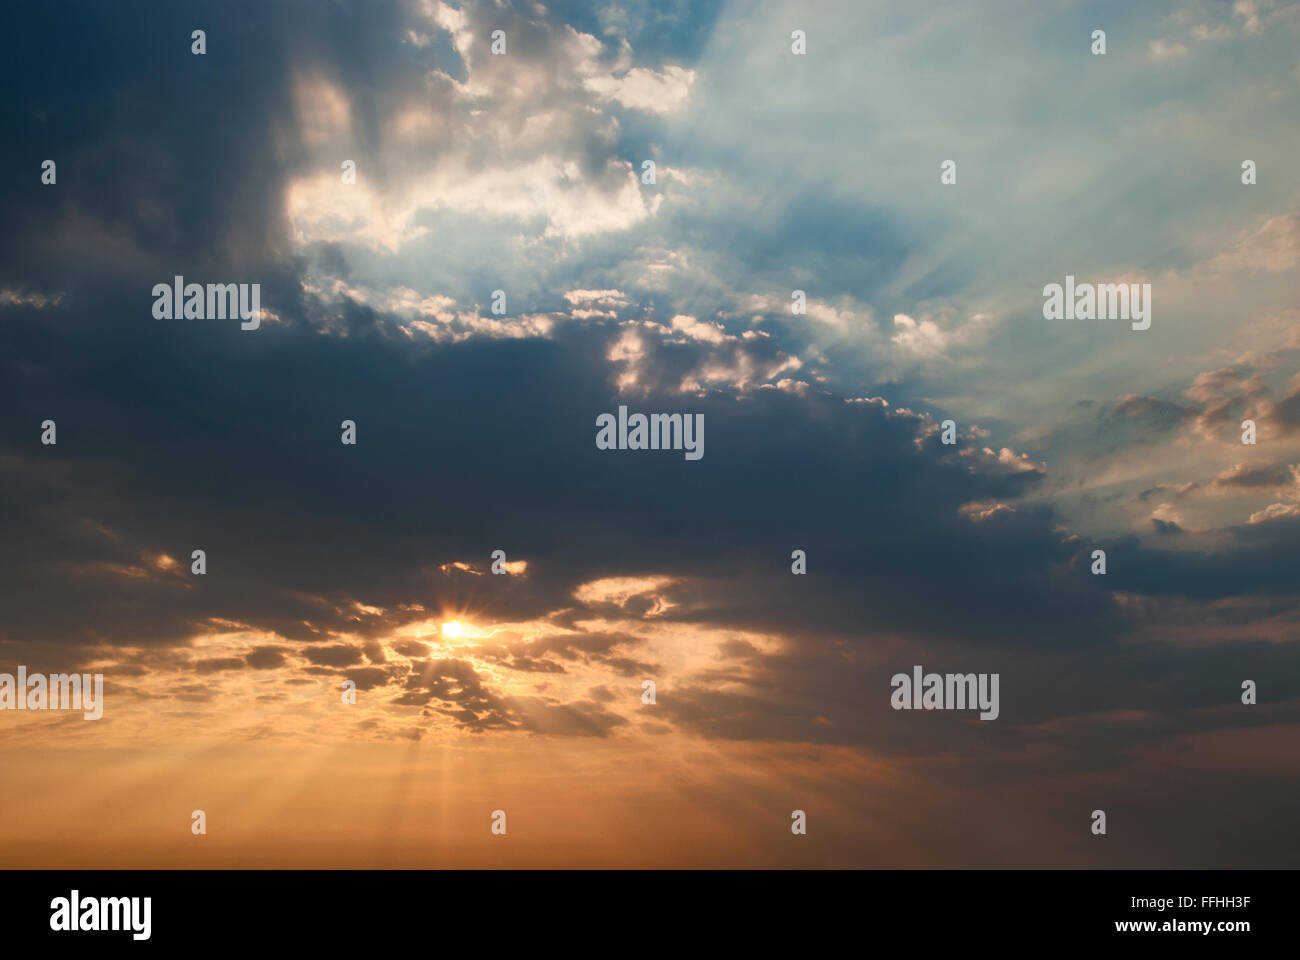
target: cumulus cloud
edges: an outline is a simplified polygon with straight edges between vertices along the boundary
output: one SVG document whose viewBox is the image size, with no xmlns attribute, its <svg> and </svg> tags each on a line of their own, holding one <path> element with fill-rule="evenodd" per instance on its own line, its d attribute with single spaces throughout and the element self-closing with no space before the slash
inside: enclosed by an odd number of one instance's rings
<svg viewBox="0 0 1300 960">
<path fill-rule="evenodd" d="M 681 108 L 688 100 L 696 76 L 693 70 L 668 64 L 660 72 L 639 67 L 627 71 L 620 79 L 613 76 L 588 77 L 583 82 L 585 87 L 603 99 L 616 101 L 626 108 L 660 114 L 671 113 Z"/>
</svg>

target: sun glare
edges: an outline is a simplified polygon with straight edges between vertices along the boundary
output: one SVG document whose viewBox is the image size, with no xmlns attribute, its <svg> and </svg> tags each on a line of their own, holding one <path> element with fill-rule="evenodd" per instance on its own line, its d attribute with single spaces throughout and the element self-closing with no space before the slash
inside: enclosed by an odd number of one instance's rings
<svg viewBox="0 0 1300 960">
<path fill-rule="evenodd" d="M 441 629 L 442 635 L 448 638 L 455 639 L 463 636 L 465 632 L 464 628 L 460 622 L 455 620 L 451 620 L 442 624 Z"/>
</svg>

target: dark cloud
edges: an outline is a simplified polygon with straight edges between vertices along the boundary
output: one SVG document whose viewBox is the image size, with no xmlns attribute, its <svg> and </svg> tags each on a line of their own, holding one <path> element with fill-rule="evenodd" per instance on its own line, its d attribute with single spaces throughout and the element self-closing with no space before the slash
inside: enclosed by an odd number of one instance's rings
<svg viewBox="0 0 1300 960">
<path fill-rule="evenodd" d="M 1200 487 L 1199 483 L 1193 481 L 1176 485 L 1164 484 L 1159 484 L 1141 491 L 1137 494 L 1137 499 L 1144 502 L 1156 495 L 1171 495 L 1175 497 L 1183 497 Z"/>
<path fill-rule="evenodd" d="M 429 657 L 431 650 L 429 645 L 418 641 L 410 640 L 399 640 L 392 644 L 393 650 L 403 656 L 420 659 Z"/>
<path fill-rule="evenodd" d="M 1119 397 L 1113 406 L 1112 416 L 1141 421 L 1158 430 L 1168 430 L 1178 426 L 1193 414 L 1191 409 L 1169 401 L 1147 396 L 1130 394 Z"/>
<path fill-rule="evenodd" d="M 393 670 L 375 667 L 365 667 L 343 671 L 343 677 L 356 683 L 356 689 L 363 691 L 374 689 L 388 684 L 393 679 Z"/>
<path fill-rule="evenodd" d="M 318 665 L 341 667 L 359 663 L 362 659 L 362 652 L 358 648 L 341 644 L 337 645 L 307 647 L 300 652 L 311 662 Z"/>
<path fill-rule="evenodd" d="M 405 685 L 407 692 L 395 702 L 410 705 L 428 705 L 430 709 L 454 719 L 461 725 L 472 730 L 483 730 L 489 728 L 510 728 L 518 725 L 511 715 L 508 705 L 484 684 L 473 664 L 467 660 L 443 659 L 416 666 L 406 678 Z"/>
<path fill-rule="evenodd" d="M 244 659 L 247 665 L 256 669 L 270 669 L 284 666 L 286 662 L 285 654 L 290 652 L 288 648 L 266 645 L 254 648 Z"/>
<path fill-rule="evenodd" d="M 1290 472 L 1285 465 L 1270 465 L 1253 467 L 1245 463 L 1239 463 L 1234 467 L 1218 475 L 1212 485 L 1217 488 L 1243 488 L 1248 489 L 1276 487 L 1290 482 L 1292 478 Z"/>
<path fill-rule="evenodd" d="M 1277 426 L 1281 434 L 1290 434 L 1300 429 L 1300 385 L 1296 385 L 1285 397 L 1269 410 L 1271 422 Z"/>
<path fill-rule="evenodd" d="M 194 666 L 195 671 L 199 673 L 210 673 L 240 669 L 245 666 L 244 660 L 236 657 L 228 658 L 212 658 L 195 661 Z"/>
</svg>

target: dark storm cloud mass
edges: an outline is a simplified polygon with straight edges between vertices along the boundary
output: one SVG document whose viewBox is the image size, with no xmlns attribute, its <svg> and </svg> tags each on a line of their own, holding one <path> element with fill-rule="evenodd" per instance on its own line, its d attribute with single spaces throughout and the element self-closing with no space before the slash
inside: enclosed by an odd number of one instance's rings
<svg viewBox="0 0 1300 960">
<path fill-rule="evenodd" d="M 282 28 L 273 22 L 252 19 L 256 5 L 230 5 L 224 16 L 168 6 L 150 6 L 147 16 L 92 5 L 27 5 L 14 11 L 6 75 L 12 95 L 11 131 L 2 148 L 6 168 L 16 170 L 52 157 L 59 162 L 59 189 L 43 191 L 27 177 L 9 179 L 4 186 L 4 206 L 12 218 L 2 240 L 7 283 L 69 287 L 87 271 L 103 276 L 128 268 L 157 270 L 160 255 L 194 269 L 235 258 L 244 264 L 263 264 L 269 251 L 282 241 L 284 227 L 278 194 L 285 165 L 276 155 L 273 134 L 274 118 L 288 110 Z M 238 47 L 215 42 L 207 58 L 191 57 L 187 39 L 198 18 L 211 24 L 209 33 L 237 39 Z M 37 44 L 16 43 L 18 37 L 59 36 L 61 49 L 56 57 Z"/>
<path fill-rule="evenodd" d="M 47 524 L 28 530 L 29 550 L 10 572 L 14 614 L 53 641 L 92 627 L 75 604 L 47 610 L 32 578 L 51 578 L 70 555 L 106 563 L 138 563 L 141 551 L 188 558 L 192 546 L 208 551 L 209 578 L 81 576 L 78 596 L 107 612 L 92 630 L 122 640 L 157 636 L 145 624 L 225 616 L 310 640 L 309 627 L 346 620 L 316 596 L 388 606 L 419 596 L 439 564 L 501 548 L 536 565 L 528 580 L 502 586 L 473 577 L 461 597 L 533 614 L 561 605 L 570 589 L 591 578 L 663 570 L 725 580 L 700 601 L 702 614 L 752 623 L 809 624 L 850 631 L 868 618 L 878 628 L 970 629 L 989 638 L 1068 617 L 1070 634 L 1113 627 L 1103 593 L 1077 574 L 1077 550 L 1053 530 L 1049 511 L 1028 509 L 977 524 L 957 514 L 965 502 L 1016 498 L 1038 475 L 1010 473 L 929 442 L 917 447 L 922 421 L 873 406 L 768 393 L 743 401 L 650 396 L 635 408 L 704 411 L 706 456 L 696 464 L 674 455 L 609 454 L 594 449 L 595 414 L 616 408 L 598 342 L 577 330 L 550 341 L 474 342 L 417 355 L 372 323 L 345 339 L 318 337 L 292 324 L 266 328 L 255 349 L 235 331 L 199 321 L 185 330 L 130 315 L 122 303 L 117 325 L 80 326 L 75 305 L 9 325 L 6 335 L 31 337 L 62 357 L 42 387 L 11 377 L 11 450 L 23 450 L 20 425 L 40 422 L 55 405 L 61 442 L 46 455 L 26 440 L 22 462 L 59 475 L 25 490 L 22 498 Z M 794 545 L 810 551 L 817 577 L 791 580 L 787 560 Z M 358 423 L 357 447 L 338 444 L 338 423 L 346 417 Z M 108 357 L 150 356 L 121 379 Z M 85 518 L 124 534 L 115 540 L 75 522 Z M 93 501 L 72 493 L 93 477 Z"/>
<path fill-rule="evenodd" d="M 1116 764 L 1115 743 L 1297 720 L 1291 702 L 1228 719 L 1212 707 L 1236 702 L 1239 678 L 1268 676 L 1279 701 L 1300 689 L 1300 663 L 1293 646 L 1264 641 L 1182 648 L 1176 635 L 1129 642 L 1209 615 L 1224 598 L 1260 598 L 1278 605 L 1237 609 L 1242 631 L 1293 610 L 1300 556 L 1300 521 L 1286 518 L 1229 529 L 1215 549 L 1153 549 L 1134 538 L 1093 542 L 1037 499 L 1045 474 L 971 442 L 942 446 L 927 415 L 824 391 L 687 394 L 675 389 L 703 356 L 695 342 L 648 349 L 641 395 L 619 395 L 607 352 L 625 328 L 614 321 L 558 318 L 550 337 L 435 343 L 403 336 L 394 317 L 350 298 L 327 303 L 303 286 L 309 266 L 345 278 L 353 271 L 341 246 L 296 249 L 283 209 L 288 181 L 304 160 L 294 137 L 291 65 L 323 64 L 354 97 L 363 132 L 374 105 L 409 80 L 410 63 L 391 57 L 409 10 L 379 2 L 362 7 L 236 4 L 126 18 L 113 6 L 24 9 L 12 34 L 59 35 L 60 54 L 21 46 L 10 63 L 12 123 L 1 146 L 0 288 L 63 293 L 58 303 L 0 309 L 0 497 L 17 508 L 0 512 L 0 636 L 15 663 L 103 645 L 178 646 L 216 617 L 273 632 L 294 643 L 195 662 L 197 673 L 278 669 L 303 657 L 317 674 L 402 691 L 397 702 L 449 717 L 463 728 L 604 737 L 627 721 L 603 707 L 603 687 L 576 701 L 502 695 L 469 661 L 431 658 L 428 645 L 403 639 L 392 649 L 419 662 L 406 674 L 363 641 L 403 621 L 400 605 L 484 608 L 501 620 L 540 617 L 575 605 L 574 589 L 597 578 L 661 574 L 679 578 L 661 592 L 676 605 L 659 619 L 781 633 L 791 644 L 772 654 L 739 640 L 720 648 L 719 678 L 737 661 L 749 671 L 745 691 L 697 680 L 661 699 L 663 719 L 714 737 L 851 744 L 911 757 L 982 750 L 1005 776 L 1072 718 L 1081 728 L 1055 769 Z M 816 193 L 800 197 L 773 234 L 757 236 L 742 210 L 703 219 L 695 235 L 757 272 L 778 271 L 783 261 L 851 263 L 865 294 L 907 260 L 911 240 L 887 215 Z M 996 725 L 888 709 L 889 676 L 918 662 L 939 670 L 1001 671 L 1004 715 Z M 482 650 L 497 665 L 540 677 L 593 661 L 631 678 L 653 670 L 634 636 L 563 631 Z M 259 282 L 276 320 L 249 334 L 230 321 L 153 319 L 150 288 L 178 274 L 197 280 Z M 704 413 L 705 456 L 596 450 L 595 417 L 624 403 L 633 411 Z M 1227 424 L 1245 401 L 1230 391 L 1186 406 L 1133 393 L 1102 415 L 1163 433 L 1198 419 Z M 675 13 L 632 11 L 645 54 L 664 48 L 686 63 L 717 12 L 711 4 Z M 456 560 L 484 564 L 494 548 L 529 562 L 527 578 L 456 576 L 439 568 Z M 1228 475 L 1221 484 L 1251 487 L 1284 482 L 1281 465 Z M 439 57 L 454 78 L 464 77 L 444 40 L 403 57 Z M 59 158 L 58 190 L 41 187 L 35 172 L 46 155 Z M 208 30 L 209 55 L 191 59 L 186 38 L 198 23 Z M 1107 577 L 1089 575 L 1089 554 L 1100 546 L 1110 557 Z M 190 552 L 206 550 L 208 576 L 188 577 Z M 57 420 L 58 446 L 40 446 L 38 424 Z M 790 575 L 792 549 L 808 551 L 809 576 Z M 357 446 L 339 444 L 341 420 L 357 422 Z M 778 348 L 760 343 L 749 356 L 776 362 Z M 578 27 L 598 34 L 589 12 L 572 11 Z M 333 630 L 356 633 L 358 645 L 332 642 Z M 1144 719 L 1091 721 L 1132 710 Z M 636 233 L 609 242 L 635 248 Z"/>
</svg>

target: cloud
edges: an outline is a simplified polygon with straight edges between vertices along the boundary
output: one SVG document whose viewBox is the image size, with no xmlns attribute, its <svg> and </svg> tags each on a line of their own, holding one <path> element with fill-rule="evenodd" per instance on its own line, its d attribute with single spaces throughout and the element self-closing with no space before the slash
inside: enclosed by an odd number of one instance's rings
<svg viewBox="0 0 1300 960">
<path fill-rule="evenodd" d="M 285 655 L 291 651 L 288 647 L 267 646 L 256 647 L 245 658 L 245 664 L 256 669 L 272 669 L 284 666 L 287 662 Z"/>
<path fill-rule="evenodd" d="M 1290 212 L 1267 218 L 1261 223 L 1243 232 L 1235 239 L 1232 248 L 1214 257 L 1209 263 L 1209 269 L 1222 271 L 1256 273 L 1274 273 L 1292 270 L 1300 265 L 1300 213 Z"/>
<path fill-rule="evenodd" d="M 1168 41 L 1164 39 L 1156 39 L 1149 44 L 1149 56 L 1156 61 L 1162 61 L 1174 59 L 1186 56 L 1188 47 L 1178 41 Z"/>
<path fill-rule="evenodd" d="M 716 344 L 726 342 L 729 338 L 721 324 L 702 322 L 693 317 L 684 315 L 678 315 L 671 320 L 671 328 L 689 339 Z"/>
<path fill-rule="evenodd" d="M 1239 462 L 1229 469 L 1224 471 L 1215 477 L 1212 486 L 1219 489 L 1228 488 L 1268 488 L 1280 486 L 1295 481 L 1294 468 L 1289 469 L 1282 465 L 1253 466 L 1244 462 Z"/>
<path fill-rule="evenodd" d="M 630 70 L 620 78 L 609 76 L 588 77 L 583 82 L 584 87 L 606 100 L 618 101 L 624 108 L 659 114 L 672 113 L 682 108 L 689 98 L 696 73 L 692 70 L 674 65 L 666 65 L 661 72 L 639 67 Z"/>
<path fill-rule="evenodd" d="M 52 306 L 57 306 L 64 294 L 60 293 L 49 294 L 30 292 L 21 292 L 10 289 L 0 289 L 0 306 L 6 306 L 10 307 L 21 306 L 29 307 L 40 310 Z"/>
<path fill-rule="evenodd" d="M 362 658 L 362 651 L 357 648 L 343 644 L 323 646 L 313 646 L 305 648 L 302 652 L 303 656 L 313 664 L 338 667 L 349 666 L 360 662 Z"/>
</svg>

